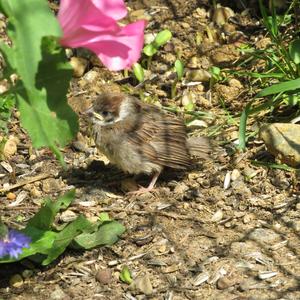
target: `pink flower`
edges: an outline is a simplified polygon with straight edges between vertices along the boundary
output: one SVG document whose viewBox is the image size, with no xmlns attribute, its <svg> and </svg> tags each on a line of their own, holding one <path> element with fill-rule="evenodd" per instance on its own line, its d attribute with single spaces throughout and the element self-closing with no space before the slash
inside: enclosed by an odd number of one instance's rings
<svg viewBox="0 0 300 300">
<path fill-rule="evenodd" d="M 99 57 L 102 62 L 109 70 L 116 71 L 128 68 L 140 58 L 141 53 L 144 41 L 144 29 L 146 25 L 146 21 L 142 20 L 123 26 L 119 26 L 117 21 L 125 17 L 128 13 L 123 0 L 61 0 L 58 18 L 63 31 L 63 36 L 61 39 L 61 45 L 72 48 L 83 47 L 93 51 Z"/>
</svg>

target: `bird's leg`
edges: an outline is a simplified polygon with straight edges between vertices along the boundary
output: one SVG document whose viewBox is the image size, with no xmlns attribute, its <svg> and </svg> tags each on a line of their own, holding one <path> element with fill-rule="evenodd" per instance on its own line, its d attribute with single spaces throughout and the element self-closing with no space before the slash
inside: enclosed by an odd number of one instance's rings
<svg viewBox="0 0 300 300">
<path fill-rule="evenodd" d="M 156 172 L 153 176 L 151 181 L 147 188 L 144 187 L 140 187 L 137 191 L 130 192 L 127 194 L 133 194 L 137 195 L 152 191 L 160 174 L 160 172 Z"/>
</svg>

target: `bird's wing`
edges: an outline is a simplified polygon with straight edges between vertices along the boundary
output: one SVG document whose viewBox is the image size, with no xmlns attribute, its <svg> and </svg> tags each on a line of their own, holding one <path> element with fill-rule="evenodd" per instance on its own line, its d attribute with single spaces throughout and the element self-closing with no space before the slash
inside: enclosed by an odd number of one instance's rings
<svg viewBox="0 0 300 300">
<path fill-rule="evenodd" d="M 136 121 L 136 128 L 129 133 L 129 141 L 137 145 L 143 155 L 149 159 L 163 166 L 165 166 L 180 169 L 184 169 L 190 165 L 190 157 L 187 146 L 186 137 L 186 131 L 185 126 L 181 120 L 162 112 L 154 106 L 143 103 L 142 102 L 139 117 Z"/>
</svg>

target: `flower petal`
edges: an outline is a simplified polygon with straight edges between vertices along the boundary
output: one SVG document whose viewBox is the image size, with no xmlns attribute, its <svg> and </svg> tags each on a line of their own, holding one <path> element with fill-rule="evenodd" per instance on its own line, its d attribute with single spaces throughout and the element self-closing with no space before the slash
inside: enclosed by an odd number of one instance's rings
<svg viewBox="0 0 300 300">
<path fill-rule="evenodd" d="M 127 9 L 125 5 L 123 0 L 92 0 L 95 6 L 104 13 L 115 20 L 119 20 L 123 18 L 127 15 Z"/>
<path fill-rule="evenodd" d="M 64 34 L 60 41 L 63 46 L 74 48 L 81 47 L 87 48 L 96 53 L 105 66 L 109 69 L 116 71 L 128 68 L 139 59 L 144 41 L 143 34 L 146 23 L 144 20 L 138 21 L 123 27 L 119 26 L 116 21 L 124 17 L 128 13 L 123 0 L 61 0 L 58 18 Z"/>
<path fill-rule="evenodd" d="M 100 37 L 95 37 L 87 42 L 79 46 L 83 47 L 88 48 L 98 56 L 102 62 L 109 70 L 113 71 L 117 71 L 128 68 L 140 58 L 141 53 L 144 41 L 144 29 L 146 25 L 146 21 L 141 20 L 136 22 L 120 28 L 119 32 L 108 34 L 104 34 Z"/>
</svg>

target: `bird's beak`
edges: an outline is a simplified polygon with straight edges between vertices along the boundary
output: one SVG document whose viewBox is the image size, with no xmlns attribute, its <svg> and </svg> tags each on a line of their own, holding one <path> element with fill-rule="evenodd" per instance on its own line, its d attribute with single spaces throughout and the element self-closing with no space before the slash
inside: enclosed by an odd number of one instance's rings
<svg viewBox="0 0 300 300">
<path fill-rule="evenodd" d="M 93 112 L 93 117 L 94 117 L 99 120 L 101 121 L 105 121 L 104 120 L 103 116 L 95 112 Z"/>
<path fill-rule="evenodd" d="M 102 121 L 105 119 L 102 117 L 103 116 L 95 112 L 93 106 L 92 106 L 83 113 L 84 115 L 85 116 L 90 118 L 94 118 L 93 117 L 101 121 Z"/>
</svg>

